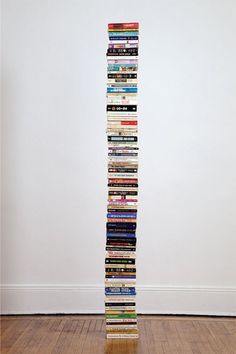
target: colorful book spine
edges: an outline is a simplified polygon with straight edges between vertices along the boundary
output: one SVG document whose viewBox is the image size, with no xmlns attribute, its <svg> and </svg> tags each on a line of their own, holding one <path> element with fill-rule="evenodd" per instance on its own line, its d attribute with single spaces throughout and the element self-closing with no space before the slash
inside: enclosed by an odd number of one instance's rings
<svg viewBox="0 0 236 354">
<path fill-rule="evenodd" d="M 105 304 L 106 338 L 138 339 L 138 325 L 136 309 L 136 250 L 137 240 L 136 236 L 138 196 L 138 131 L 137 92 L 139 40 L 139 22 L 129 23 L 108 23 L 107 71 L 107 91 L 106 95 L 107 103 L 106 109 L 107 117 L 108 168 L 107 179 L 108 192 L 107 203 L 105 273 Z"/>
</svg>

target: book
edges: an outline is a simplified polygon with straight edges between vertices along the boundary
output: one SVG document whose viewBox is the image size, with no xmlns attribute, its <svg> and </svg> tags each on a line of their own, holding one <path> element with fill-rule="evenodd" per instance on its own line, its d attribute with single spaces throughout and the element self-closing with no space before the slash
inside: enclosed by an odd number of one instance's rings
<svg viewBox="0 0 236 354">
<path fill-rule="evenodd" d="M 139 337 L 138 334 L 124 334 L 126 333 L 118 334 L 113 334 L 107 333 L 106 336 L 107 339 L 123 339 L 121 338 L 126 339 L 134 339 Z"/>
<path fill-rule="evenodd" d="M 133 28 L 138 29 L 139 27 L 139 23 L 137 22 L 132 22 L 128 23 L 108 23 L 108 30 L 115 28 L 129 29 Z"/>
<path fill-rule="evenodd" d="M 125 265 L 122 264 L 118 264 L 114 267 L 116 268 L 107 267 L 107 264 L 105 267 L 105 272 L 130 272 L 132 273 L 136 271 L 136 267 L 131 264 L 123 266 Z"/>
<path fill-rule="evenodd" d="M 137 105 L 107 105 L 107 111 L 137 111 Z"/>
<path fill-rule="evenodd" d="M 135 283 L 130 281 L 129 282 L 125 281 L 126 282 L 121 283 L 121 280 L 116 279 L 115 278 L 116 282 L 112 282 L 106 279 L 105 280 L 105 287 L 109 288 L 114 287 L 112 288 L 119 287 L 123 287 L 121 288 L 128 287 L 126 288 L 134 287 L 135 285 Z M 123 300 L 121 299 L 120 301 L 114 300 L 110 301 L 113 303 L 122 303 Z M 113 297 L 116 295 L 112 294 L 111 293 L 110 298 L 111 296 Z M 122 298 L 124 297 L 122 296 L 118 295 Z M 126 296 L 128 295 L 126 294 L 125 294 Z M 131 280 L 133 280 L 132 278 Z"/>
<path fill-rule="evenodd" d="M 108 264 L 135 264 L 135 258 L 105 258 L 105 263 Z"/>
<path fill-rule="evenodd" d="M 123 53 L 129 54 L 130 53 L 135 53 L 135 55 L 138 55 L 138 48 L 108 48 L 107 50 L 107 54 L 112 53 L 116 53 L 114 54 L 120 53 L 124 54 Z"/>
<path fill-rule="evenodd" d="M 126 87 L 128 88 L 122 87 L 108 87 L 107 90 L 107 92 L 137 92 L 137 88 L 133 87 L 135 88 L 130 87 L 132 88 Z"/>
<path fill-rule="evenodd" d="M 136 319 L 137 317 L 137 315 L 135 313 L 131 314 L 124 313 L 116 314 L 109 314 L 105 313 L 106 320 L 107 319 Z"/>
<path fill-rule="evenodd" d="M 120 65 L 124 64 L 126 65 L 131 64 L 132 66 L 136 65 L 136 67 L 138 63 L 138 59 L 137 57 L 127 58 L 113 58 L 109 57 L 108 59 L 107 57 L 107 64 L 110 65 Z"/>
<path fill-rule="evenodd" d="M 138 30 L 130 30 L 129 32 L 128 28 L 126 31 L 122 31 L 121 33 L 121 31 L 111 30 L 108 31 L 108 35 L 109 37 L 116 36 L 128 36 L 132 37 L 134 36 L 138 36 L 139 32 Z"/>
<path fill-rule="evenodd" d="M 136 258 L 136 253 L 131 251 L 108 251 L 107 253 L 106 251 L 106 255 L 110 257 L 111 259 L 111 256 L 122 256 L 123 259 L 123 257 L 132 258 Z"/>
<path fill-rule="evenodd" d="M 116 330 L 125 329 L 137 329 L 137 324 L 132 323 L 131 321 L 131 323 L 127 322 L 129 323 L 124 324 L 126 323 L 112 323 L 106 324 L 106 328 L 107 330 L 112 329 Z"/>
<path fill-rule="evenodd" d="M 111 41 L 124 40 L 128 41 L 133 40 L 139 40 L 138 35 L 127 35 L 127 33 L 123 32 L 118 35 L 113 35 L 114 32 L 110 32 L 109 35 L 110 42 Z"/>
<path fill-rule="evenodd" d="M 109 43 L 108 48 L 138 48 L 138 43 L 132 43 L 126 42 L 128 43 Z"/>
<path fill-rule="evenodd" d="M 137 99 L 134 97 L 129 97 L 123 96 L 126 98 L 120 97 L 107 96 L 107 104 L 119 104 L 123 105 L 128 104 L 126 105 L 136 104 L 137 106 Z M 119 119 L 115 117 L 116 118 L 110 119 L 112 118 L 108 118 L 108 122 L 113 120 L 114 121 Z M 124 122 L 127 119 L 123 119 Z M 134 120 L 133 117 L 132 119 Z"/>
<path fill-rule="evenodd" d="M 117 333 L 125 333 L 123 332 L 128 333 L 133 333 L 133 334 L 137 333 L 137 329 L 134 329 L 128 328 L 124 331 L 119 330 L 121 329 L 116 329 L 115 328 L 107 330 L 108 333 L 114 333 L 112 332 Z"/>
<path fill-rule="evenodd" d="M 132 73 L 128 74 L 112 74 L 108 73 L 107 76 L 108 79 L 137 79 L 137 73 L 135 74 Z"/>
</svg>

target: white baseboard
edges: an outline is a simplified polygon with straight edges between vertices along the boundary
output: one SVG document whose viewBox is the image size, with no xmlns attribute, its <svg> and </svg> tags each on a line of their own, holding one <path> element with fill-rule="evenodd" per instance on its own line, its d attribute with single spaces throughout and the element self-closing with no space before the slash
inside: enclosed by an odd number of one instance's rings
<svg viewBox="0 0 236 354">
<path fill-rule="evenodd" d="M 40 284 L 33 285 L 29 284 L 5 284 L 1 286 L 1 314 L 23 314 L 46 313 L 50 314 L 59 313 L 104 313 L 104 287 L 100 285 L 85 285 L 79 284 L 75 285 L 65 284 L 52 285 Z M 137 312 L 145 314 L 183 314 L 206 315 L 231 316 L 236 316 L 236 288 L 194 287 L 172 286 L 146 286 L 137 286 Z"/>
</svg>

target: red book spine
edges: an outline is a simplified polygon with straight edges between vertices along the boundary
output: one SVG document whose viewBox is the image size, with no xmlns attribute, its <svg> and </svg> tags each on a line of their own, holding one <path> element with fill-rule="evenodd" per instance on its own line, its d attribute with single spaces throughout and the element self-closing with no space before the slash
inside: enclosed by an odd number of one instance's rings
<svg viewBox="0 0 236 354">
<path fill-rule="evenodd" d="M 138 29 L 139 27 L 139 23 L 137 22 L 134 22 L 130 23 L 112 23 L 108 24 L 108 29 Z"/>
<path fill-rule="evenodd" d="M 137 125 L 137 121 L 121 121 L 121 125 Z"/>
</svg>

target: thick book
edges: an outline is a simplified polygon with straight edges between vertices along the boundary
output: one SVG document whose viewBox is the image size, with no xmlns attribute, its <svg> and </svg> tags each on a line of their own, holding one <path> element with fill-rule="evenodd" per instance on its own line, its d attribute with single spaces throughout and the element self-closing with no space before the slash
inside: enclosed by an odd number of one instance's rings
<svg viewBox="0 0 236 354">
<path fill-rule="evenodd" d="M 138 57 L 122 58 L 115 58 L 107 57 L 107 61 L 108 65 L 115 65 L 113 64 L 117 65 L 128 64 L 137 65 L 138 63 Z"/>
<path fill-rule="evenodd" d="M 115 88 L 117 87 L 108 87 L 107 90 L 107 92 L 137 92 L 137 88 L 135 87 L 130 87 L 132 88 L 126 87 L 128 88 L 119 87 Z"/>
<path fill-rule="evenodd" d="M 138 194 L 138 192 L 136 191 L 108 191 L 108 195 L 111 196 L 116 196 L 114 195 L 121 196 L 135 196 L 135 198 Z"/>
<path fill-rule="evenodd" d="M 124 334 L 126 333 L 118 334 L 113 334 L 107 333 L 106 336 L 107 339 L 135 339 L 139 338 L 139 335 L 137 334 Z"/>
<path fill-rule="evenodd" d="M 111 141 L 111 142 L 115 141 L 120 142 L 128 142 L 128 141 L 132 142 L 136 142 L 138 139 L 138 137 L 136 136 L 108 136 L 108 142 Z"/>
<path fill-rule="evenodd" d="M 135 72 L 137 75 L 138 67 L 136 64 L 109 64 L 107 68 L 109 73 L 131 73 Z"/>
<path fill-rule="evenodd" d="M 115 310 L 111 309 L 113 310 L 106 310 L 105 313 L 107 315 L 114 315 L 119 314 L 117 315 L 123 314 L 132 315 L 136 315 L 135 310 Z"/>
<path fill-rule="evenodd" d="M 112 212 L 118 213 L 123 212 L 130 213 L 137 212 L 137 209 L 135 208 L 122 208 L 116 207 L 114 208 L 110 207 L 106 210 L 110 213 L 114 213 Z"/>
<path fill-rule="evenodd" d="M 125 302 L 134 302 L 134 304 L 136 300 L 135 297 L 129 295 L 127 296 L 128 295 L 122 296 L 117 296 L 111 295 L 113 296 L 105 296 L 104 302 L 114 302 L 118 303 Z"/>
<path fill-rule="evenodd" d="M 135 259 L 127 258 L 106 258 L 105 261 L 106 264 L 117 264 L 115 263 L 120 264 L 135 264 Z"/>
<path fill-rule="evenodd" d="M 105 279 L 116 278 L 114 279 L 126 280 L 128 281 L 130 279 L 136 279 L 136 275 L 105 275 Z"/>
<path fill-rule="evenodd" d="M 137 48 L 139 47 L 138 43 L 109 43 L 108 48 Z"/>
<path fill-rule="evenodd" d="M 139 30 L 138 29 L 134 29 L 132 28 L 131 30 L 127 29 L 124 31 L 119 31 L 119 28 L 118 30 L 114 29 L 115 30 L 109 29 L 108 30 L 108 36 L 113 35 L 114 33 L 115 37 L 117 34 L 119 37 L 119 33 L 122 33 L 122 35 L 125 34 L 123 35 L 128 35 L 130 34 L 131 36 L 140 34 L 139 33 Z M 120 30 L 123 30 L 123 28 L 120 28 Z"/>
<path fill-rule="evenodd" d="M 131 323 L 127 322 L 129 323 L 124 324 L 126 323 L 106 323 L 106 329 L 129 329 L 127 328 L 137 329 L 137 324 L 132 323 L 131 321 Z"/>
<path fill-rule="evenodd" d="M 111 41 L 124 40 L 128 41 L 131 40 L 137 40 L 139 39 L 138 35 L 125 35 L 125 33 L 124 32 L 120 33 L 119 37 L 118 35 L 113 35 L 112 33 L 114 32 L 110 33 L 109 34 L 109 38 Z"/>
<path fill-rule="evenodd" d="M 137 318 L 137 314 L 124 314 L 120 313 L 122 314 L 107 314 L 105 315 L 107 319 L 122 319 L 122 318 L 126 319 L 130 318 L 131 320 L 131 318 L 135 319 Z"/>
<path fill-rule="evenodd" d="M 123 213 L 119 214 L 113 214 L 109 213 L 108 215 L 107 213 L 107 218 L 111 218 L 114 219 L 112 218 L 121 219 L 125 218 L 128 219 L 136 219 L 137 215 Z"/>
<path fill-rule="evenodd" d="M 112 222 L 120 222 L 118 221 L 127 222 L 134 222 L 138 221 L 136 219 L 138 218 L 134 217 L 126 217 L 125 215 L 122 217 L 118 217 L 118 218 L 114 216 L 110 217 L 107 217 L 107 221 Z"/>
<path fill-rule="evenodd" d="M 138 30 L 134 31 L 128 31 L 130 30 L 124 31 L 117 31 L 113 30 L 115 31 L 109 31 L 108 34 L 109 38 L 111 37 L 115 37 L 126 36 L 131 37 L 132 40 L 132 37 L 138 37 L 139 33 L 139 31 Z"/>
<path fill-rule="evenodd" d="M 137 238 L 134 231 L 133 233 L 127 232 L 129 233 L 121 232 L 107 232 L 106 238 L 107 240 L 107 247 L 114 248 L 114 250 L 109 249 L 109 251 L 119 251 L 117 248 L 124 248 L 124 250 L 125 251 L 129 251 L 125 248 L 135 248 L 136 246 L 136 242 Z M 119 250 L 121 251 L 119 252 L 123 251 L 123 250 Z M 134 240 L 134 242 L 131 241 Z"/>
<path fill-rule="evenodd" d="M 130 176 L 136 178 L 134 177 L 138 177 L 137 173 L 108 173 L 108 177 L 124 177 L 122 178 L 128 177 Z"/>
<path fill-rule="evenodd" d="M 107 228 L 123 228 L 121 227 L 127 228 L 132 230 L 136 229 L 136 223 L 129 224 L 120 222 L 117 222 L 113 223 L 109 222 L 107 223 L 106 224 Z"/>
<path fill-rule="evenodd" d="M 117 173 L 137 173 L 138 171 L 138 169 L 136 168 L 131 168 L 115 167 L 110 167 L 109 169 L 108 167 L 108 172 L 112 173 L 116 172 Z"/>
<path fill-rule="evenodd" d="M 126 245 L 106 245 L 105 250 L 108 251 L 136 251 L 136 246 Z"/>
<path fill-rule="evenodd" d="M 132 265 L 117 264 L 114 266 L 109 265 L 111 264 L 105 264 L 105 270 L 106 272 L 111 271 L 132 271 L 136 270 L 136 266 L 131 264 Z M 123 252 L 126 253 L 130 253 L 128 252 Z"/>
<path fill-rule="evenodd" d="M 109 251 L 105 254 L 108 254 L 114 256 L 118 255 L 127 256 L 130 258 L 135 258 L 136 255 L 135 252 L 127 251 Z"/>
<path fill-rule="evenodd" d="M 129 327 L 129 325 L 125 323 L 127 326 L 127 328 L 122 330 L 123 329 L 115 329 L 115 326 L 114 326 L 110 329 L 108 331 L 106 327 L 107 333 L 111 333 L 115 334 L 116 332 L 116 334 L 121 333 L 130 334 L 134 334 L 136 333 L 137 335 L 138 331 L 137 328 L 135 328 Z"/>
<path fill-rule="evenodd" d="M 138 48 L 108 48 L 107 51 L 107 53 L 116 53 L 114 54 L 119 53 L 135 53 L 135 55 L 138 55 Z"/>
<path fill-rule="evenodd" d="M 106 55 L 109 56 L 116 57 L 120 56 L 119 57 L 127 56 L 125 57 L 133 56 L 137 56 L 137 52 L 111 52 L 113 53 L 108 52 Z"/>
<path fill-rule="evenodd" d="M 123 30 L 123 28 L 128 29 L 139 28 L 139 23 L 137 22 L 129 22 L 127 23 L 108 23 L 108 29 L 118 28 L 122 28 Z"/>
<path fill-rule="evenodd" d="M 133 74 L 134 73 L 126 73 L 112 74 L 108 73 L 107 78 L 110 79 L 137 79 L 137 73 Z"/>
<path fill-rule="evenodd" d="M 107 100 L 107 104 L 112 104 L 129 105 L 127 104 L 133 105 L 131 104 L 136 105 L 137 103 L 137 99 L 132 97 L 133 98 L 113 97 L 108 96 Z M 113 117 L 113 121 L 119 119 L 115 117 L 114 119 Z M 108 121 L 111 121 L 111 119 L 112 118 L 108 117 Z"/>
<path fill-rule="evenodd" d="M 122 274 L 127 275 L 125 274 L 130 275 L 134 275 L 136 272 L 136 268 L 105 268 L 105 271 L 107 275 L 117 275 Z"/>
<path fill-rule="evenodd" d="M 119 279 L 105 279 L 105 287 L 109 288 L 110 287 L 128 287 L 128 288 L 132 287 L 136 287 L 136 279 L 130 279 L 127 281 L 123 281 Z M 113 299 L 122 298 L 120 299 L 129 298 L 133 298 L 136 296 L 132 294 L 116 294 L 112 293 L 110 294 L 106 294 L 105 297 L 108 298 L 115 298 Z M 117 300 L 111 300 L 114 302 Z M 123 285 L 120 285 L 121 284 Z"/>
<path fill-rule="evenodd" d="M 138 321 L 136 317 L 136 319 L 123 319 L 125 318 L 121 319 L 110 319 L 106 318 L 105 320 L 105 324 L 108 325 L 130 325 L 128 324 L 133 325 L 137 325 Z"/>
<path fill-rule="evenodd" d="M 137 109 L 137 105 L 107 105 L 107 111 L 133 111 L 131 112 L 135 111 L 136 113 Z"/>
<path fill-rule="evenodd" d="M 112 55 L 108 56 L 107 54 L 107 64 L 110 65 L 124 65 L 130 64 L 133 66 L 137 66 L 138 56 L 132 55 L 131 56 L 129 55 L 120 56 Z M 135 72 L 138 73 L 138 71 L 136 68 Z M 108 70 L 108 72 L 112 72 L 110 71 Z"/>
</svg>

